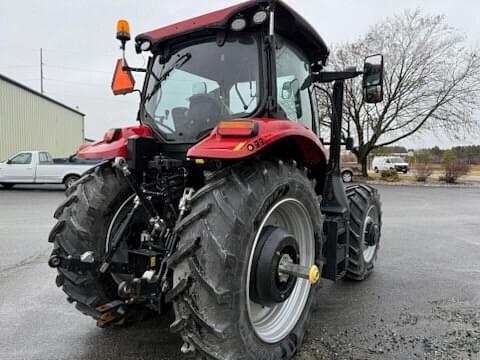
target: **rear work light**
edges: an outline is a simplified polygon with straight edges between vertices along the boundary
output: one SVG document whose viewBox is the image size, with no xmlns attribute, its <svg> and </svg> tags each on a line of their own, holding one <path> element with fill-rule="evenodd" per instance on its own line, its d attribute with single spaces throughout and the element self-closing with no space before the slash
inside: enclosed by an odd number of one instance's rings
<svg viewBox="0 0 480 360">
<path fill-rule="evenodd" d="M 268 16 L 268 14 L 266 10 L 265 9 L 261 9 L 255 13 L 252 19 L 254 24 L 258 25 L 264 23 L 266 20 Z"/>
<path fill-rule="evenodd" d="M 117 128 L 113 128 L 111 129 L 110 129 L 105 133 L 103 138 L 106 143 L 110 143 L 116 140 L 120 137 L 121 133 L 121 129 Z"/>
<path fill-rule="evenodd" d="M 232 121 L 222 121 L 218 124 L 217 131 L 218 135 L 226 137 L 252 137 L 258 134 L 258 123 L 253 120 L 234 120 Z"/>
<path fill-rule="evenodd" d="M 239 14 L 231 23 L 231 30 L 234 31 L 241 31 L 245 29 L 247 24 L 246 20 L 240 15 Z"/>
</svg>

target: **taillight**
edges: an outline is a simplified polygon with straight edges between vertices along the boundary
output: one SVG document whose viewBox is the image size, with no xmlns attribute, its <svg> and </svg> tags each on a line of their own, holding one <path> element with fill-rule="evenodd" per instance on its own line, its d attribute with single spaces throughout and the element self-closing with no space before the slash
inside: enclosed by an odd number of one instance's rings
<svg viewBox="0 0 480 360">
<path fill-rule="evenodd" d="M 218 124 L 217 128 L 217 132 L 220 136 L 231 137 L 251 137 L 255 136 L 258 132 L 258 123 L 253 120 L 235 120 L 231 121 L 222 121 Z"/>
<path fill-rule="evenodd" d="M 121 129 L 117 128 L 112 128 L 114 129 L 110 129 L 105 133 L 103 138 L 106 143 L 110 143 L 118 139 L 119 138 L 121 133 Z"/>
</svg>

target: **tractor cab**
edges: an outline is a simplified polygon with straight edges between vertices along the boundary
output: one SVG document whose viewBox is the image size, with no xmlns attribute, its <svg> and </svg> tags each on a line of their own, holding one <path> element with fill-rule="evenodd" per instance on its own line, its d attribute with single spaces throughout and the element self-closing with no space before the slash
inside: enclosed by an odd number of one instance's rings
<svg viewBox="0 0 480 360">
<path fill-rule="evenodd" d="M 318 34 L 297 13 L 282 2 L 249 1 L 229 8 L 138 35 L 135 40 L 137 52 L 151 52 L 146 74 L 140 111 L 140 121 L 151 128 L 165 142 L 196 143 L 210 133 L 220 121 L 232 119 L 265 118 L 294 121 L 314 131 L 317 127 L 316 107 L 313 103 L 311 73 L 322 68 L 328 55 L 328 48 Z"/>
</svg>

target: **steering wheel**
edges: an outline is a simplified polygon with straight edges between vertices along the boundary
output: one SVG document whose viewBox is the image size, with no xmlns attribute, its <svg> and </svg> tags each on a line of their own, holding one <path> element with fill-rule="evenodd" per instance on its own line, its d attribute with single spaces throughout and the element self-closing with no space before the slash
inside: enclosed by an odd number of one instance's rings
<svg viewBox="0 0 480 360">
<path fill-rule="evenodd" d="M 203 98 L 215 103 L 217 110 L 218 108 L 219 116 L 222 117 L 231 114 L 227 106 L 219 99 L 210 95 L 206 94 L 196 94 L 194 95 L 193 95 L 189 98 L 192 103 L 192 100 L 197 101 Z"/>
</svg>

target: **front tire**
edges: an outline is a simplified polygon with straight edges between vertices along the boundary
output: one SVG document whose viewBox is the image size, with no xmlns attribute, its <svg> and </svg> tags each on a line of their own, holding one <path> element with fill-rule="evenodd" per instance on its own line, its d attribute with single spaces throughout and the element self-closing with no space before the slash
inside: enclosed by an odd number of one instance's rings
<svg viewBox="0 0 480 360">
<path fill-rule="evenodd" d="M 216 173 L 193 197 L 191 213 L 176 225 L 180 240 L 177 251 L 170 261 L 170 266 L 174 271 L 173 288 L 167 296 L 174 304 L 176 319 L 170 328 L 175 332 L 180 332 L 185 343 L 182 350 L 195 351 L 201 356 L 210 359 L 291 359 L 300 347 L 306 331 L 317 287 L 311 285 L 305 280 L 296 280 L 295 289 L 285 301 L 264 307 L 253 301 L 251 295 L 253 258 L 260 233 L 265 225 L 275 224 L 285 228 L 297 238 L 308 239 L 304 248 L 299 244 L 301 261 L 319 263 L 322 244 L 321 233 L 321 217 L 318 198 L 314 191 L 314 187 L 305 174 L 296 167 L 295 163 L 247 161 Z M 294 234 L 302 228 L 306 235 Z"/>
<path fill-rule="evenodd" d="M 382 216 L 380 198 L 377 190 L 373 187 L 361 184 L 347 187 L 346 191 L 350 206 L 350 236 L 349 259 L 347 269 L 346 278 L 359 281 L 363 280 L 369 276 L 373 270 L 379 249 L 382 222 L 381 221 Z"/>
<path fill-rule="evenodd" d="M 15 184 L 11 183 L 1 183 L 2 187 L 8 190 L 9 189 L 13 188 Z"/>
<path fill-rule="evenodd" d="M 76 175 L 70 175 L 66 177 L 63 182 L 64 185 L 66 190 L 70 189 L 80 177 Z"/>
</svg>

